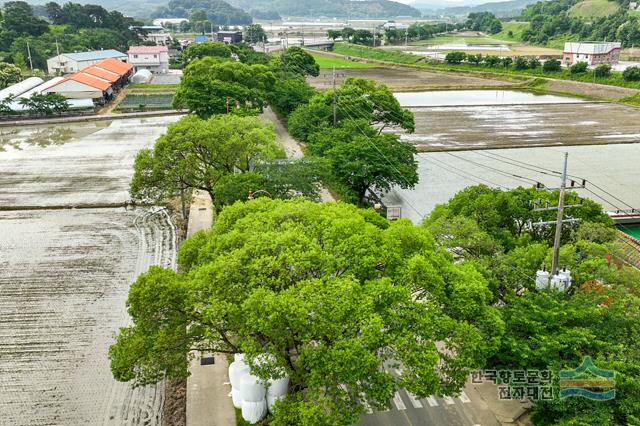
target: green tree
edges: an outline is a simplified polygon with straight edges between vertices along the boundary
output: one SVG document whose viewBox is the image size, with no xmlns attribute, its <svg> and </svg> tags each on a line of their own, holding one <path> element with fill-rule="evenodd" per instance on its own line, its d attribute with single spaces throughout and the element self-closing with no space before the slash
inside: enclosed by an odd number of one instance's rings
<svg viewBox="0 0 640 426">
<path fill-rule="evenodd" d="M 328 30 L 327 33 L 327 37 L 332 40 L 334 41 L 339 38 L 343 37 L 343 31 L 337 30 Z"/>
<path fill-rule="evenodd" d="M 152 150 L 143 150 L 138 153 L 134 166 L 134 174 L 130 187 L 130 193 L 133 199 L 155 201 L 175 196 L 187 189 L 200 189 L 208 192 L 215 204 L 217 199 L 214 187 L 223 176 L 239 172 L 248 172 L 256 164 L 284 157 L 284 151 L 276 141 L 275 134 L 272 128 L 254 117 L 242 117 L 231 115 L 220 115 L 205 120 L 194 116 L 188 116 L 169 126 L 167 133 L 160 137 Z"/>
<path fill-rule="evenodd" d="M 517 70 L 524 70 L 529 68 L 529 61 L 524 57 L 517 57 L 514 63 L 514 69 Z"/>
<path fill-rule="evenodd" d="M 409 111 L 402 108 L 386 85 L 361 78 L 355 78 L 349 77 L 336 89 L 336 117 L 338 124 L 347 121 L 360 119 L 377 128 L 380 133 L 388 126 L 397 126 L 409 132 L 413 132 L 415 127 L 413 114 Z M 293 136 L 301 140 L 306 141 L 311 133 L 333 125 L 332 116 L 333 92 L 326 91 L 317 94 L 311 98 L 308 105 L 303 105 L 291 114 L 289 121 L 289 129 Z"/>
<path fill-rule="evenodd" d="M 20 81 L 22 77 L 22 73 L 21 69 L 17 66 L 13 64 L 9 64 L 4 62 L 0 62 L 0 88 L 4 88 Z"/>
<path fill-rule="evenodd" d="M 173 101 L 174 108 L 185 108 L 203 118 L 216 114 L 235 112 L 242 114 L 256 114 L 262 111 L 269 92 L 273 87 L 275 80 L 273 73 L 264 65 L 248 65 L 233 61 L 222 61 L 214 57 L 207 57 L 194 61 L 185 68 L 183 76 Z"/>
<path fill-rule="evenodd" d="M 476 54 L 478 55 L 471 54 L 466 57 L 467 62 L 471 63 L 475 65 L 479 65 L 483 60 L 483 58 L 482 54 Z"/>
<path fill-rule="evenodd" d="M 560 71 L 561 69 L 561 63 L 559 60 L 555 59 L 552 58 L 545 61 L 543 65 L 543 71 L 546 72 L 553 72 Z"/>
<path fill-rule="evenodd" d="M 263 43 L 267 41 L 267 35 L 263 28 L 260 24 L 252 24 L 244 27 L 244 36 L 246 42 L 252 44 L 259 43 Z"/>
<path fill-rule="evenodd" d="M 189 362 L 186 355 L 192 348 L 225 353 L 244 352 L 253 372 L 264 379 L 279 377 L 284 370 L 291 378 L 287 398 L 278 403 L 269 421 L 273 424 L 354 424 L 365 411 L 365 401 L 375 408 L 386 407 L 397 388 L 405 388 L 417 396 L 458 393 L 467 379 L 469 369 L 483 365 L 498 344 L 503 325 L 495 309 L 489 305 L 490 294 L 483 276 L 469 266 L 456 266 L 445 251 L 437 251 L 427 231 L 404 220 L 390 223 L 371 210 L 363 210 L 341 203 L 316 203 L 299 200 L 272 200 L 265 197 L 224 208 L 210 231 L 197 233 L 183 244 L 178 255 L 181 274 L 155 267 L 138 278 L 131 288 L 127 306 L 134 323 L 122 329 L 109 351 L 114 378 L 140 385 L 157 382 L 164 377 L 186 377 Z M 393 365 L 402 372 L 394 376 L 384 366 Z M 255 358 L 265 353 L 271 355 L 258 366 Z"/>
<path fill-rule="evenodd" d="M 490 55 L 486 56 L 484 61 L 487 66 L 492 67 L 496 67 L 500 62 L 500 58 L 497 56 L 493 55 Z"/>
<path fill-rule="evenodd" d="M 345 27 L 341 32 L 341 35 L 343 39 L 348 41 L 350 42 L 355 33 L 355 31 L 353 28 L 349 27 Z"/>
<path fill-rule="evenodd" d="M 351 140 L 337 143 L 325 153 L 326 157 L 331 164 L 332 176 L 339 183 L 353 192 L 359 205 L 364 205 L 368 191 L 386 192 L 394 186 L 405 188 L 413 188 L 418 181 L 417 164 L 414 157 L 417 152 L 414 143 L 401 141 L 397 135 L 391 134 L 378 134 L 370 128 L 365 134 L 352 135 Z"/>
<path fill-rule="evenodd" d="M 624 80 L 629 81 L 640 81 L 640 67 L 634 66 L 630 66 L 632 67 L 627 67 L 623 72 L 623 76 Z"/>
<path fill-rule="evenodd" d="M 458 51 L 454 51 L 446 54 L 445 59 L 446 62 L 452 64 L 459 64 L 464 61 L 466 57 L 466 53 Z"/>
<path fill-rule="evenodd" d="M 306 52 L 305 50 L 298 46 L 292 46 L 287 49 L 280 55 L 278 67 L 284 71 L 292 72 L 304 76 L 319 76 L 319 66 L 316 62 L 313 56 Z"/>
<path fill-rule="evenodd" d="M 183 52 L 181 57 L 184 66 L 197 59 L 200 59 L 209 56 L 220 58 L 231 58 L 231 49 L 227 44 L 220 42 L 214 42 L 211 41 L 207 42 L 190 44 Z"/>
<path fill-rule="evenodd" d="M 608 64 L 599 64 L 594 70 L 594 72 L 595 76 L 600 78 L 609 77 L 611 74 L 612 67 Z"/>
<path fill-rule="evenodd" d="M 39 36 L 48 31 L 48 26 L 47 22 L 35 16 L 32 8 L 29 4 L 23 1 L 9 1 L 4 4 L 4 9 L 2 27 L 6 31 L 21 35 Z"/>
<path fill-rule="evenodd" d="M 587 72 L 588 66 L 587 62 L 581 61 L 579 61 L 572 65 L 571 64 L 570 70 L 569 68 L 571 74 L 580 74 L 585 73 Z"/>
<path fill-rule="evenodd" d="M 307 82 L 304 78 L 296 74 L 286 73 L 279 73 L 272 90 L 268 93 L 268 101 L 271 107 L 275 110 L 286 120 L 295 109 L 303 105 L 306 105 L 316 92 Z"/>
</svg>

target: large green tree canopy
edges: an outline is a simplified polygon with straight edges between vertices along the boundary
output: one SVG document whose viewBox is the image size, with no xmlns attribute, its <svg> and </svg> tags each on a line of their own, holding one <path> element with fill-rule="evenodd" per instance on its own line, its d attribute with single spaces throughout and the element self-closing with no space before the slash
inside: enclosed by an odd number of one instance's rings
<svg viewBox="0 0 640 426">
<path fill-rule="evenodd" d="M 130 193 L 134 199 L 154 201 L 160 200 L 173 196 L 183 189 L 191 188 L 207 191 L 215 202 L 216 198 L 214 189 L 218 181 L 224 176 L 238 172 L 247 172 L 256 164 L 284 157 L 284 149 L 277 143 L 273 127 L 255 117 L 243 117 L 232 115 L 215 116 L 206 120 L 190 115 L 169 126 L 167 133 L 159 138 L 152 150 L 141 150 L 137 155 L 134 166 L 134 174 L 130 187 Z"/>
<path fill-rule="evenodd" d="M 251 65 L 210 56 L 201 59 L 195 60 L 186 67 L 179 87 L 173 101 L 174 105 L 178 108 L 186 107 L 192 112 L 203 118 L 236 110 L 241 113 L 257 113 L 262 111 L 268 95 L 275 82 L 275 77 L 266 65 Z"/>
<path fill-rule="evenodd" d="M 360 119 L 377 128 L 380 133 L 386 126 L 397 126 L 409 132 L 413 132 L 415 128 L 414 118 L 411 112 L 401 107 L 398 101 L 386 85 L 362 78 L 349 77 L 336 89 L 336 118 L 339 124 L 345 121 Z M 303 105 L 291 114 L 289 121 L 289 128 L 293 136 L 304 141 L 314 132 L 333 125 L 332 109 L 333 91 L 325 91 L 319 93 L 311 98 L 308 105 Z"/>
<path fill-rule="evenodd" d="M 141 384 L 155 382 L 165 376 L 178 377 L 188 375 L 186 353 L 193 348 L 217 352 L 244 352 L 251 363 L 261 353 L 273 354 L 273 361 L 253 370 L 262 377 L 278 377 L 283 368 L 291 378 L 289 397 L 277 405 L 272 424 L 353 424 L 364 411 L 364 400 L 376 408 L 386 406 L 396 388 L 404 387 L 418 396 L 455 393 L 463 386 L 470 368 L 482 366 L 498 345 L 503 325 L 495 309 L 489 305 L 490 294 L 485 279 L 470 266 L 456 266 L 447 252 L 437 249 L 429 233 L 405 220 L 390 223 L 371 210 L 362 210 L 346 204 L 260 198 L 247 203 L 237 203 L 224 209 L 210 231 L 198 233 L 184 243 L 179 252 L 180 274 L 157 267 L 140 276 L 131 288 L 127 305 L 134 324 L 122 329 L 110 351 L 111 367 L 116 379 Z M 398 378 L 384 370 L 385 362 L 396 366 L 402 373 Z"/>
</svg>

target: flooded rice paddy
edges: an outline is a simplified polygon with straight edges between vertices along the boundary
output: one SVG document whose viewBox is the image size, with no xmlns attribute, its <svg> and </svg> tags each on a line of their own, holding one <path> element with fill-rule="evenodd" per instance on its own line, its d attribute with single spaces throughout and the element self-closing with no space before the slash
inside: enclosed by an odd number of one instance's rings
<svg viewBox="0 0 640 426">
<path fill-rule="evenodd" d="M 414 113 L 416 125 L 415 133 L 402 135 L 403 139 L 415 143 L 420 151 L 440 151 L 497 148 L 507 148 L 544 146 L 610 144 L 640 142 L 640 109 L 617 104 L 584 102 L 574 98 L 509 91 L 484 91 L 456 91 L 397 93 L 399 101 Z"/>
<path fill-rule="evenodd" d="M 640 192 L 637 187 L 640 176 L 640 147 L 636 144 L 607 145 L 559 147 L 555 148 L 534 148 L 420 153 L 417 158 L 420 181 L 413 190 L 393 189 L 384 199 L 387 206 L 400 206 L 402 215 L 418 223 L 438 204 L 445 203 L 458 192 L 468 186 L 481 184 L 504 189 L 514 188 L 519 186 L 530 187 L 538 181 L 549 187 L 554 188 L 559 186 L 559 176 L 540 168 L 558 171 L 562 169 L 563 153 L 569 152 L 569 174 L 588 179 L 614 196 L 636 208 L 640 208 Z M 575 191 L 582 197 L 590 198 L 599 203 L 607 210 L 625 209 L 629 208 L 593 186 L 588 187 L 598 195 L 584 190 Z M 532 164 L 536 167 L 528 166 L 522 163 Z"/>
<path fill-rule="evenodd" d="M 70 129 L 71 134 L 63 143 L 47 142 L 47 135 L 39 134 L 36 144 L 28 141 L 35 137 L 32 129 L 16 129 L 4 151 L 0 153 L 0 209 L 0 249 L 0 425 L 160 425 L 164 395 L 162 385 L 132 389 L 130 385 L 116 382 L 109 371 L 107 351 L 118 329 L 129 323 L 125 303 L 130 285 L 138 275 L 154 264 L 172 267 L 175 262 L 176 243 L 175 230 L 166 212 L 158 209 L 91 208 L 75 209 L 67 207 L 79 204 L 121 203 L 128 199 L 127 188 L 131 176 L 134 155 L 141 148 L 149 147 L 176 117 L 122 120 L 101 124 L 92 123 L 65 125 L 50 130 Z M 21 209 L 21 206 L 34 206 L 38 209 Z"/>
</svg>

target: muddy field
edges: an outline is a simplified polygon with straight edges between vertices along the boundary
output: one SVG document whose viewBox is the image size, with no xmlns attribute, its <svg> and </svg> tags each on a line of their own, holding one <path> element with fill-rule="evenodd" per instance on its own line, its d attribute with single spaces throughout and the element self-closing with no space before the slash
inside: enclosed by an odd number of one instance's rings
<svg viewBox="0 0 640 426">
<path fill-rule="evenodd" d="M 179 119 L 174 116 L 142 119 L 118 120 L 108 123 L 93 122 L 33 127 L 1 129 L 4 151 L 0 153 L 0 205 L 13 207 L 85 205 L 122 203 L 129 198 L 127 192 L 134 157 L 141 148 L 150 147 L 168 124 Z"/>
<path fill-rule="evenodd" d="M 414 134 L 402 135 L 403 139 L 414 142 L 420 151 L 435 151 L 469 149 L 571 145 L 583 145 L 640 142 L 640 110 L 615 104 L 585 103 L 580 104 L 512 105 L 496 105 L 424 107 L 411 108 L 415 115 L 416 129 Z"/>
<path fill-rule="evenodd" d="M 422 90 L 466 87 L 470 88 L 493 87 L 505 87 L 522 82 L 497 79 L 476 77 L 462 74 L 440 72 L 424 71 L 408 68 L 397 68 L 347 69 L 342 69 L 337 72 L 336 82 L 339 84 L 348 77 L 361 77 L 384 83 L 394 91 L 409 90 Z M 320 76 L 307 79 L 313 87 L 320 89 L 327 89 L 332 87 L 332 71 L 326 70 L 321 70 Z"/>
<path fill-rule="evenodd" d="M 73 205 L 121 203 L 128 199 L 127 188 L 131 175 L 134 155 L 139 149 L 152 146 L 155 140 L 176 117 L 66 125 L 48 130 L 43 128 L 4 129 L 4 152 L 0 152 L 0 206 L 5 208 L 0 215 L 0 425 L 160 425 L 164 396 L 163 384 L 136 389 L 113 380 L 108 364 L 107 351 L 118 328 L 129 322 L 125 304 L 129 286 L 138 275 L 154 264 L 170 267 L 175 264 L 175 230 L 164 210 L 109 208 L 71 209 Z M 32 205 L 38 208 L 6 211 Z"/>
</svg>

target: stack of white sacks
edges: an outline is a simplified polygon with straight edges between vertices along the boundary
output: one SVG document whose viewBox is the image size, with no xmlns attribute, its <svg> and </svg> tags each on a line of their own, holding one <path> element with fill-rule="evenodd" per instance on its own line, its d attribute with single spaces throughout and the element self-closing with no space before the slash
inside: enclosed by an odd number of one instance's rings
<svg viewBox="0 0 640 426">
<path fill-rule="evenodd" d="M 235 354 L 234 360 L 229 367 L 229 376 L 232 389 L 232 395 L 233 405 L 237 408 L 242 410 L 243 419 L 253 424 L 259 422 L 267 413 L 267 411 L 271 412 L 275 403 L 285 397 L 288 389 L 289 379 L 287 375 L 279 379 L 271 379 L 264 381 L 251 373 L 249 365 L 244 362 L 244 354 Z M 269 360 L 269 357 L 263 357 L 265 361 Z"/>
</svg>

